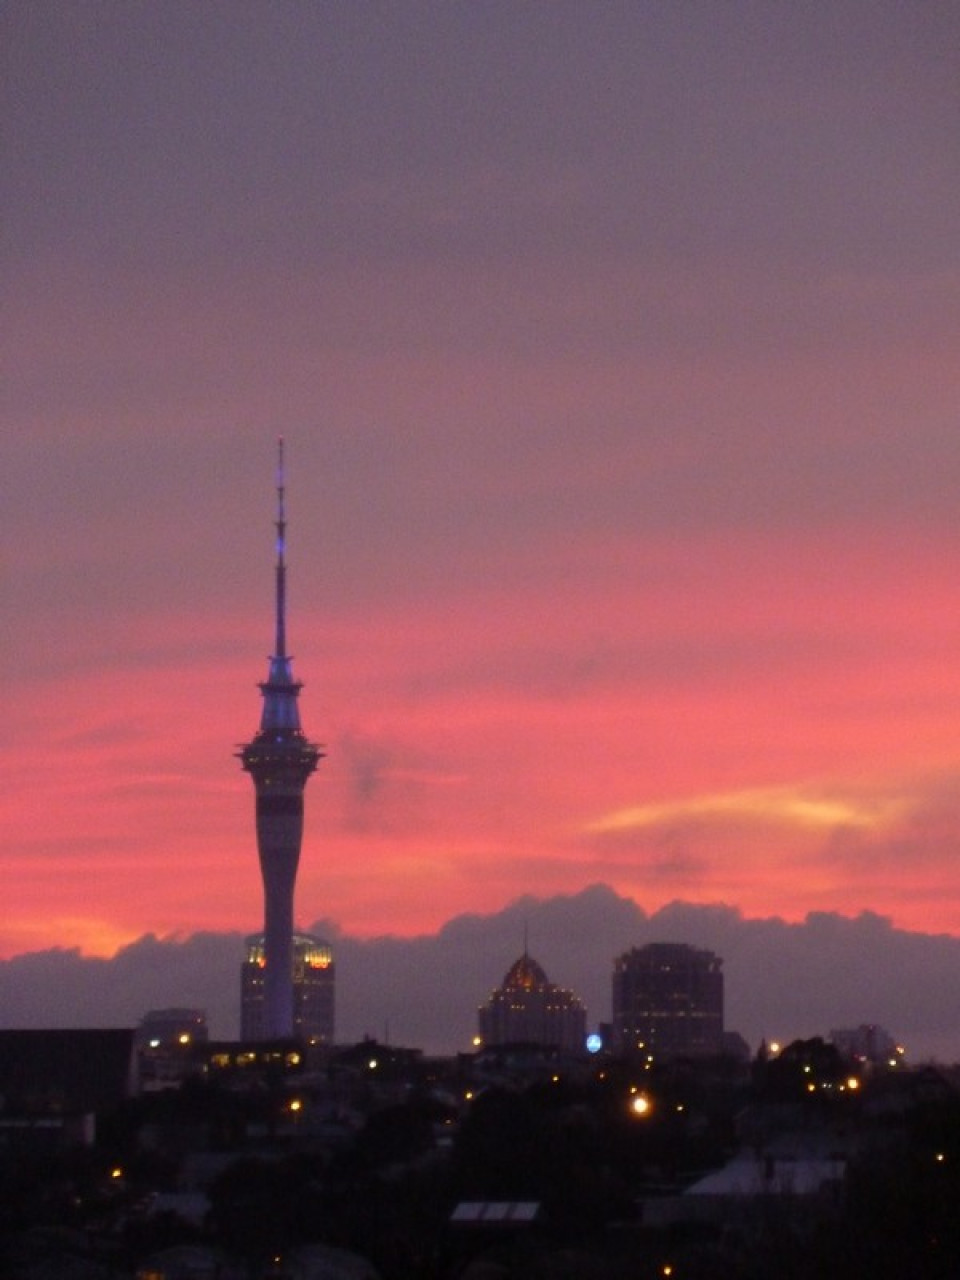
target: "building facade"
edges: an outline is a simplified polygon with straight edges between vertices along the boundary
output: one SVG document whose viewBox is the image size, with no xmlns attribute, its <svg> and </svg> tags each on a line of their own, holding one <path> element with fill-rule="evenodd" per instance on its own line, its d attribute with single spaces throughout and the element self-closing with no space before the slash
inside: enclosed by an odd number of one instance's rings
<svg viewBox="0 0 960 1280">
<path fill-rule="evenodd" d="M 724 1045 L 724 988 L 721 958 L 709 951 L 678 943 L 654 943 L 625 952 L 614 963 L 612 1001 L 612 1049 L 618 1053 L 659 1061 L 684 1057 L 702 1057 L 722 1054 Z"/>
<path fill-rule="evenodd" d="M 583 1050 L 586 1033 L 586 1012 L 582 1003 L 573 993 L 550 982 L 541 966 L 525 952 L 507 972 L 502 983 L 478 1010 L 478 1026 L 480 1043 L 485 1047 L 522 1043 L 553 1047 L 576 1052 Z"/>
<path fill-rule="evenodd" d="M 255 787 L 257 844 L 264 891 L 263 992 L 262 1039 L 284 1039 L 294 1036 L 294 953 L 293 948 L 294 892 L 302 841 L 304 788 L 323 753 L 317 745 L 307 740 L 301 728 L 298 701 L 301 684 L 294 679 L 286 645 L 286 588 L 283 444 L 280 440 L 277 485 L 275 647 L 269 662 L 268 679 L 260 685 L 263 701 L 259 733 L 238 752 L 244 770 L 251 775 Z"/>
<path fill-rule="evenodd" d="M 333 1043 L 335 1022 L 335 964 L 331 947 L 326 941 L 307 934 L 294 933 L 292 937 L 292 955 L 293 1037 L 309 1044 L 329 1045 Z M 248 938 L 241 976 L 241 1039 L 246 1042 L 273 1039 L 267 1030 L 266 977 L 267 966 L 265 936 L 258 934 Z"/>
</svg>

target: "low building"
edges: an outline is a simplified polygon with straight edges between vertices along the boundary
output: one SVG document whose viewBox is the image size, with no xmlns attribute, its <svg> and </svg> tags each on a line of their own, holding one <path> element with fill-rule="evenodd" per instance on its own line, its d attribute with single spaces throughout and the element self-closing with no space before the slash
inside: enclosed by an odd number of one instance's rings
<svg viewBox="0 0 960 1280">
<path fill-rule="evenodd" d="M 137 1061 L 133 1029 L 57 1029 L 53 1030 L 0 1030 L 0 1146 L 10 1149 L 25 1147 L 53 1148 L 63 1143 L 94 1143 L 97 1117 L 118 1107 L 137 1090 Z"/>
<path fill-rule="evenodd" d="M 178 1087 L 188 1075 L 192 1074 L 197 1070 L 194 1046 L 208 1044 L 209 1035 L 205 1011 L 193 1008 L 169 1008 L 149 1011 L 142 1019 L 137 1029 L 136 1040 L 139 1062 L 140 1089 L 146 1092 Z"/>
<path fill-rule="evenodd" d="M 884 1028 L 874 1024 L 862 1024 L 856 1028 L 834 1029 L 830 1031 L 830 1040 L 845 1059 L 871 1065 L 883 1065 L 892 1066 L 903 1065 L 904 1050 Z"/>
<path fill-rule="evenodd" d="M 168 1008 L 148 1011 L 141 1020 L 137 1030 L 137 1043 L 140 1048 L 160 1049 L 206 1042 L 209 1036 L 206 1014 L 204 1010 L 193 1008 Z"/>
</svg>

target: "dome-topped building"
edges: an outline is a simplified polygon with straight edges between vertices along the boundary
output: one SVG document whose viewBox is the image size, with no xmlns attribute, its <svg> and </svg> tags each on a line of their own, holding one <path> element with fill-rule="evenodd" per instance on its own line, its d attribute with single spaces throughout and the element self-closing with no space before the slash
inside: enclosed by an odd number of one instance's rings
<svg viewBox="0 0 960 1280">
<path fill-rule="evenodd" d="M 505 977 L 500 990 L 518 990 L 529 991 L 543 989 L 551 985 L 542 966 L 525 952 L 511 967 Z"/>
<path fill-rule="evenodd" d="M 571 1051 L 580 1051 L 584 1045 L 586 1026 L 586 1012 L 582 1003 L 574 993 L 551 983 L 541 965 L 525 951 L 507 972 L 501 985 L 478 1010 L 479 1037 L 484 1047 L 522 1043 L 554 1047 Z"/>
</svg>

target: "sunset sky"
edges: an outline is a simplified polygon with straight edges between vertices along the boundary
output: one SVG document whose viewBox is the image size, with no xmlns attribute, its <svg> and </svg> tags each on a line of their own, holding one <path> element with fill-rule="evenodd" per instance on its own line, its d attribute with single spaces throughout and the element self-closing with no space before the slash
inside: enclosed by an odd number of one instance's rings
<svg viewBox="0 0 960 1280">
<path fill-rule="evenodd" d="M 874 910 L 905 929 L 960 934 L 960 13 L 956 3 L 611 0 L 355 3 L 8 0 L 3 6 L 2 413 L 4 681 L 1 957 L 61 945 L 103 955 L 142 935 L 259 928 L 262 905 L 250 784 L 232 753 L 256 730 L 272 635 L 275 438 L 286 437 L 290 637 L 305 729 L 328 753 L 308 787 L 297 913 L 302 924 L 327 918 L 354 936 L 432 932 L 452 915 L 606 883 L 651 911 L 672 901 L 729 903 L 751 917 Z"/>
</svg>

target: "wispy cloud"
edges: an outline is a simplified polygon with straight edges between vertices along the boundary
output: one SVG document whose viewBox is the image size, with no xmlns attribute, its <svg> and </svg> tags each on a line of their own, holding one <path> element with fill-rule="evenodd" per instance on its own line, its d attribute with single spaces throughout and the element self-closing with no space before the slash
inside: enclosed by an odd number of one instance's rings
<svg viewBox="0 0 960 1280">
<path fill-rule="evenodd" d="M 739 822 L 775 824 L 810 829 L 846 827 L 871 830 L 885 829 L 906 817 L 915 807 L 915 800 L 900 794 L 867 794 L 821 789 L 806 785 L 743 789 L 699 795 L 666 802 L 653 803 L 616 810 L 587 824 L 586 833 L 603 835 L 679 825 Z"/>
</svg>

